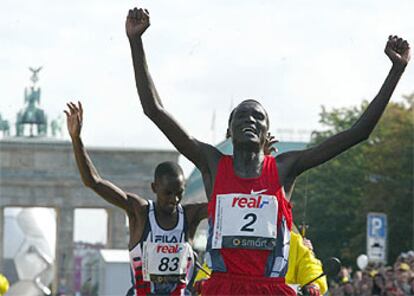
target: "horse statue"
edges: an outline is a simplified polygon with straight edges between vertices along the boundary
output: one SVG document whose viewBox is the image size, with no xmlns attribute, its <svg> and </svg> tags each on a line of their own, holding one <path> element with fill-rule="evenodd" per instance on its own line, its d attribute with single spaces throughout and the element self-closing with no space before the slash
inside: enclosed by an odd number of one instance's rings
<svg viewBox="0 0 414 296">
<path fill-rule="evenodd" d="M 29 68 L 32 72 L 31 79 L 34 85 L 29 88 L 25 88 L 24 101 L 27 106 L 23 110 L 19 111 L 17 115 L 16 126 L 16 136 L 23 136 L 24 132 L 24 125 L 29 123 L 30 127 L 30 136 L 33 136 L 33 125 L 37 125 L 37 133 L 40 137 L 47 134 L 47 118 L 45 112 L 41 109 L 35 106 L 40 103 L 41 88 L 35 88 L 35 84 L 38 80 L 38 73 L 43 67 L 36 68 L 38 69 Z"/>
</svg>

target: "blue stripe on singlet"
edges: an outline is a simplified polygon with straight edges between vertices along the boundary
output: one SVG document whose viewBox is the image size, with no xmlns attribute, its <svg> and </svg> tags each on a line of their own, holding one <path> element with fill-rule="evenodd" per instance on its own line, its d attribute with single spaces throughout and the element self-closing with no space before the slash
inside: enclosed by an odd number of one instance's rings
<svg viewBox="0 0 414 296">
<path fill-rule="evenodd" d="M 209 260 L 207 260 L 207 264 L 208 264 L 210 269 L 214 271 L 221 272 L 226 272 L 227 270 L 224 261 L 220 253 L 220 249 L 212 249 L 213 226 L 212 220 L 213 219 L 209 218 L 208 219 L 208 237 L 206 251 L 207 249 L 207 256 L 210 256 Z"/>
<path fill-rule="evenodd" d="M 265 273 L 265 277 L 285 277 L 287 272 L 288 266 L 288 257 L 284 256 L 289 254 L 290 242 L 290 233 L 285 233 L 290 230 L 288 230 L 284 217 L 278 229 L 278 235 L 276 239 L 276 245 L 269 256 L 267 261 Z M 286 234 L 289 240 L 285 241 L 285 238 Z"/>
</svg>

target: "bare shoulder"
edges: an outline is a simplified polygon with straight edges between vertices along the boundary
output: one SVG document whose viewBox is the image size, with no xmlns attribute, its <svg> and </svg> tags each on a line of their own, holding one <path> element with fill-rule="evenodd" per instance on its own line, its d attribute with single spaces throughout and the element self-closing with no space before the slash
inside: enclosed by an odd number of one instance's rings
<svg viewBox="0 0 414 296">
<path fill-rule="evenodd" d="M 127 196 L 128 212 L 131 213 L 136 213 L 141 215 L 142 213 L 146 212 L 148 205 L 148 201 L 144 198 L 134 193 L 126 192 Z"/>
<path fill-rule="evenodd" d="M 286 166 L 293 163 L 297 161 L 297 160 L 303 152 L 303 150 L 293 150 L 295 151 L 291 151 L 285 152 L 280 154 L 275 157 L 278 167 L 282 166 Z"/>
<path fill-rule="evenodd" d="M 275 157 L 278 169 L 278 172 L 281 184 L 284 184 L 286 180 L 291 180 L 291 179 L 296 177 L 297 176 L 296 167 L 297 163 L 301 156 L 304 150 L 293 150 L 295 151 L 290 151 L 283 153 L 280 154 Z"/>
<path fill-rule="evenodd" d="M 223 154 L 214 146 L 210 144 L 199 142 L 202 153 L 205 158 L 206 162 L 207 165 L 210 170 L 213 168 L 217 166 L 220 159 Z M 203 168 L 199 168 L 200 170 Z"/>
</svg>

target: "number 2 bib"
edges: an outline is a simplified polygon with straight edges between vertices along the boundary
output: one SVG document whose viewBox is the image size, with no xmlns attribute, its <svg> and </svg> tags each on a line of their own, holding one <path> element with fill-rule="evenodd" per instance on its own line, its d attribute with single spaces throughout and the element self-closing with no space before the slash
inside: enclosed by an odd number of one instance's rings
<svg viewBox="0 0 414 296">
<path fill-rule="evenodd" d="M 143 257 L 144 259 L 142 267 L 143 277 L 144 281 L 150 281 L 156 283 L 179 282 L 185 281 L 188 260 L 191 260 L 190 256 L 191 252 L 189 243 L 162 243 L 144 242 L 143 247 Z"/>
<path fill-rule="evenodd" d="M 231 248 L 255 249 L 268 250 L 273 249 L 276 243 L 278 208 L 278 203 L 275 196 L 262 194 L 258 195 L 230 193 L 232 194 L 223 194 L 217 195 L 216 201 L 215 220 L 213 231 L 212 244 L 212 249 Z"/>
</svg>

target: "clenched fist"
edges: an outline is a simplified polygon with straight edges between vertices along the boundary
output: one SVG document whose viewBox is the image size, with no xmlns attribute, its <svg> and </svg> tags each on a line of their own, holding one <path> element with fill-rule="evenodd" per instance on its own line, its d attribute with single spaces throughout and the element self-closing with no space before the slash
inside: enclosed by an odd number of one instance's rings
<svg viewBox="0 0 414 296">
<path fill-rule="evenodd" d="M 389 57 L 392 62 L 394 66 L 404 69 L 405 67 L 408 63 L 410 59 L 410 47 L 407 41 L 395 35 L 390 35 L 389 38 L 384 51 L 385 51 L 386 55 Z"/>
<path fill-rule="evenodd" d="M 148 10 L 140 8 L 141 9 L 135 8 L 130 10 L 129 9 L 128 15 L 126 21 L 126 32 L 129 39 L 140 37 L 150 25 L 150 19 Z"/>
</svg>

